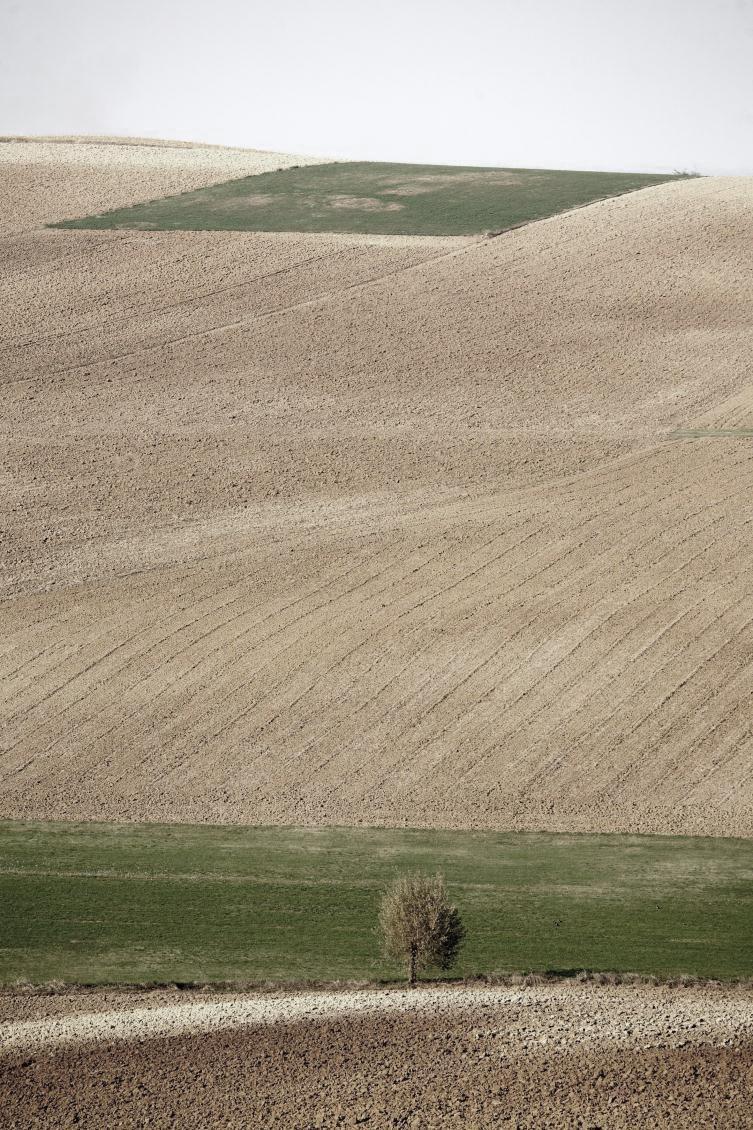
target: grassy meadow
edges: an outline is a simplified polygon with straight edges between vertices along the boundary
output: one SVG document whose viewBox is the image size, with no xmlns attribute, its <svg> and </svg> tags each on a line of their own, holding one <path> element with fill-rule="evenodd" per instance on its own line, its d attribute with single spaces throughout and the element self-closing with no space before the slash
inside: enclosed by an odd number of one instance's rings
<svg viewBox="0 0 753 1130">
<path fill-rule="evenodd" d="M 728 978 L 753 975 L 753 844 L 739 840 L 624 836 L 443 832 L 410 830 L 253 828 L 232 826 L 51 824 L 0 823 L 0 981 L 93 983 L 227 980 L 379 979 L 397 977 L 399 970 L 381 959 L 374 927 L 381 890 L 402 869 L 442 870 L 467 927 L 468 941 L 456 974 L 586 969 Z"/>
<path fill-rule="evenodd" d="M 675 178 L 659 174 L 486 168 L 358 162 L 339 162 L 288 169 L 242 178 L 99 215 L 52 225 L 61 228 L 132 228 L 150 230 L 214 230 L 324 232 L 435 235 L 474 235 L 489 231 L 498 232 L 604 198 L 655 185 Z"/>
</svg>

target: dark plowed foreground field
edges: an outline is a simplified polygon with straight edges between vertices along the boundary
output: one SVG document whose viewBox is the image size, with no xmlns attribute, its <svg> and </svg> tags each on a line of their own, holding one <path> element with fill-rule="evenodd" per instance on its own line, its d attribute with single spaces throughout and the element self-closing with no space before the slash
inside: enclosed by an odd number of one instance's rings
<svg viewBox="0 0 753 1130">
<path fill-rule="evenodd" d="M 183 1130 L 262 1128 L 285 1130 L 329 1130 L 336 1127 L 464 1128 L 514 1127 L 518 1130 L 640 1130 L 745 1130 L 753 1125 L 753 1046 L 626 1047 L 608 1043 L 569 1051 L 567 1047 L 549 1046 L 545 1035 L 530 1052 L 510 1045 L 499 1017 L 462 1014 L 450 1019 L 410 1015 L 343 1019 L 125 1044 L 103 1044 L 34 1055 L 0 1068 L 0 1097 L 8 1130 L 37 1130 L 73 1126 L 87 1130 L 179 1127 Z"/>
</svg>

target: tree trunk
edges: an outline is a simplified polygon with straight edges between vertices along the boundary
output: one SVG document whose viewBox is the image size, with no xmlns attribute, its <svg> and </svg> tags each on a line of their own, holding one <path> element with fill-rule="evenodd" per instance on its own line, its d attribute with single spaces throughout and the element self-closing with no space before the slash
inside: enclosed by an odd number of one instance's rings
<svg viewBox="0 0 753 1130">
<path fill-rule="evenodd" d="M 409 969 L 409 988 L 415 988 L 417 976 L 417 945 L 412 945 L 410 950 Z"/>
</svg>

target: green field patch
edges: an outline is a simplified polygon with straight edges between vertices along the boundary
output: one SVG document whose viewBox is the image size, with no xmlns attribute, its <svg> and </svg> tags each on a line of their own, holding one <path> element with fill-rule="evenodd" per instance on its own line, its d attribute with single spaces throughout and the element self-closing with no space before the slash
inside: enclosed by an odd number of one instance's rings
<svg viewBox="0 0 753 1130">
<path fill-rule="evenodd" d="M 598 835 L 562 835 L 367 829 L 306 829 L 197 826 L 15 823 L 0 823 L 0 983 L 64 981 L 68 983 L 376 979 L 395 977 L 399 971 L 380 957 L 375 926 L 380 895 L 387 883 L 405 869 L 441 870 L 467 925 L 469 939 L 456 974 L 469 975 L 534 970 L 568 971 L 586 969 L 728 978 L 753 974 L 753 844 L 739 840 Z"/>
<path fill-rule="evenodd" d="M 601 172 L 418 165 L 366 162 L 339 162 L 288 169 L 242 178 L 107 213 L 51 225 L 60 228 L 166 230 L 215 230 L 325 232 L 433 235 L 474 235 L 486 232 L 499 232 L 596 201 L 677 178 L 664 175 Z"/>
</svg>

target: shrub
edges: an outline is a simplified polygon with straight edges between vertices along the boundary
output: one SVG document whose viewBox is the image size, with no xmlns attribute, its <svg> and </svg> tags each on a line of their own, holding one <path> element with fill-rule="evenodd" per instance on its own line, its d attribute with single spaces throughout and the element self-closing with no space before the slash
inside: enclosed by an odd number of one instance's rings
<svg viewBox="0 0 753 1130">
<path fill-rule="evenodd" d="M 415 986 L 418 972 L 428 967 L 436 967 L 442 970 L 449 969 L 454 963 L 466 934 L 457 909 L 448 902 L 443 876 L 439 875 L 432 877 L 412 872 L 396 879 L 383 898 L 380 911 L 379 922 L 384 952 L 388 957 L 405 961 L 409 987 Z"/>
</svg>

